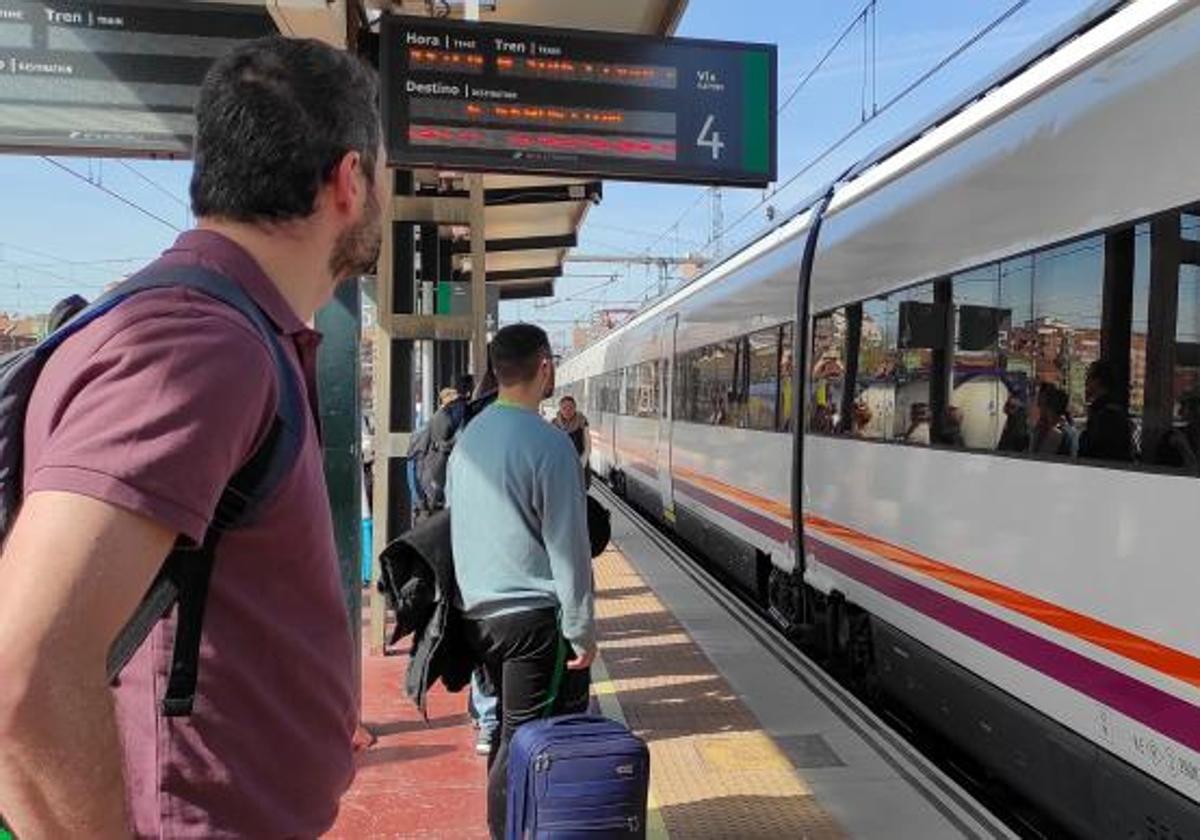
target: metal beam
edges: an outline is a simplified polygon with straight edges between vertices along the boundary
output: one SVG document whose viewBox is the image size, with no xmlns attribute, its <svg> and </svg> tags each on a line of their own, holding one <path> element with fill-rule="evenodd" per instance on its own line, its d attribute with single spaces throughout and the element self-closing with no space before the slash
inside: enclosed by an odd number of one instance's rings
<svg viewBox="0 0 1200 840">
<path fill-rule="evenodd" d="M 471 372 L 480 382 L 486 372 L 488 355 L 487 346 L 487 249 L 485 223 L 486 214 L 484 180 L 483 175 L 471 175 L 467 178 L 470 195 L 471 250 L 470 255 L 473 274 L 471 289 L 471 318 L 473 328 L 469 337 L 471 341 Z"/>
<path fill-rule="evenodd" d="M 396 315 L 392 316 L 390 320 L 391 336 L 396 339 L 421 340 L 471 340 L 474 327 L 472 316 L 428 315 Z"/>
<path fill-rule="evenodd" d="M 507 282 L 530 280 L 537 280 L 561 277 L 564 273 L 561 265 L 519 269 L 500 270 L 487 273 L 487 283 L 492 284 L 501 284 Z M 464 277 L 470 277 L 471 271 L 464 272 Z"/>
<path fill-rule="evenodd" d="M 527 285 L 523 284 L 504 287 L 500 286 L 500 299 L 505 301 L 552 297 L 554 293 L 554 282 L 550 280 L 536 285 Z"/>
<path fill-rule="evenodd" d="M 485 193 L 485 206 L 490 207 L 499 207 L 587 201 L 598 204 L 603 196 L 603 183 L 599 181 L 590 181 L 583 183 L 555 184 L 487 189 Z M 469 198 L 468 190 L 439 190 L 436 195 L 451 198 Z"/>
<path fill-rule="evenodd" d="M 491 240 L 486 241 L 486 252 L 493 253 L 538 250 L 552 250 L 570 248 L 577 246 L 578 236 L 573 232 L 568 234 L 521 237 Z M 471 242 L 463 240 L 453 242 L 451 249 L 453 254 L 465 254 L 471 252 Z"/>
<path fill-rule="evenodd" d="M 1181 263 L 1192 265 L 1200 265 L 1200 242 L 1192 240 L 1182 240 L 1180 244 Z"/>
<path fill-rule="evenodd" d="M 426 224 L 469 225 L 471 216 L 471 203 L 469 199 L 434 196 L 406 196 L 395 199 L 393 212 L 395 221 Z"/>
</svg>

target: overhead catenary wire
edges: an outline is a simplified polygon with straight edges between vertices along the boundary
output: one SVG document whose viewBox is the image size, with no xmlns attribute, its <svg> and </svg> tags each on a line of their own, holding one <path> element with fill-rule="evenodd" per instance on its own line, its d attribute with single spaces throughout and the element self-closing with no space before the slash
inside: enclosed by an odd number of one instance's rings
<svg viewBox="0 0 1200 840">
<path fill-rule="evenodd" d="M 738 227 L 781 192 L 819 165 L 875 120 L 880 117 L 922 85 L 956 58 L 980 41 L 1030 2 L 1030 0 L 1017 0 L 1001 14 L 945 56 L 924 73 L 878 108 L 874 113 L 860 122 L 804 164 L 794 173 L 778 185 L 766 196 L 737 217 L 723 232 L 728 233 Z M 704 247 L 711 247 L 711 242 Z"/>
<path fill-rule="evenodd" d="M 816 75 L 846 39 L 854 30 L 860 22 L 864 21 L 869 9 L 873 7 L 876 0 L 868 0 L 857 14 L 846 26 L 820 59 L 800 80 L 794 88 L 790 91 L 776 111 L 777 115 L 783 113 L 792 103 L 798 95 Z"/>
<path fill-rule="evenodd" d="M 151 219 L 177 232 L 181 232 L 181 228 L 162 217 L 143 207 L 127 197 L 89 178 L 85 175 L 48 156 L 43 155 L 42 159 L 51 165 L 67 173 L 73 177 L 97 189 L 133 209 Z"/>
<path fill-rule="evenodd" d="M 154 189 L 185 209 L 190 213 L 191 208 L 189 204 L 180 198 L 173 192 L 145 174 L 127 162 L 122 160 L 117 160 L 118 164 Z"/>
</svg>

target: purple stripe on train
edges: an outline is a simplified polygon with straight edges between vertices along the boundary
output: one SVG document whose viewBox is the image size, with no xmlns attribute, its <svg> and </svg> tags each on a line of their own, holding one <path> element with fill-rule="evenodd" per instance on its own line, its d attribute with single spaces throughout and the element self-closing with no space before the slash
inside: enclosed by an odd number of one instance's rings
<svg viewBox="0 0 1200 840">
<path fill-rule="evenodd" d="M 1093 699 L 1194 750 L 1200 751 L 1200 708 L 1133 677 L 959 601 L 881 568 L 836 546 L 810 536 L 806 544 L 821 562 L 983 644 Z"/>
</svg>

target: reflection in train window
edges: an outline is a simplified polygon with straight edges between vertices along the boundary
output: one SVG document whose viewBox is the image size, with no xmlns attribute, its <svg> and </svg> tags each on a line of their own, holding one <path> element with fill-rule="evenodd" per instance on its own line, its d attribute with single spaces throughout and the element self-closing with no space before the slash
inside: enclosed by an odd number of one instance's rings
<svg viewBox="0 0 1200 840">
<path fill-rule="evenodd" d="M 859 347 L 855 399 L 852 411 L 855 435 L 866 438 L 895 439 L 910 443 L 929 445 L 931 432 L 930 385 L 933 358 L 929 331 L 938 329 L 933 307 L 933 288 L 930 283 L 918 287 L 897 292 L 883 298 L 864 302 Z"/>
<path fill-rule="evenodd" d="M 779 422 L 778 429 L 783 432 L 791 432 L 794 406 L 793 359 L 793 324 L 789 322 L 782 327 L 780 346 L 780 391 Z"/>
<path fill-rule="evenodd" d="M 1190 212 L 1185 212 L 1181 214 L 1181 236 L 1184 241 L 1200 241 L 1200 208 L 1193 207 Z"/>
<path fill-rule="evenodd" d="M 1001 346 L 1011 333 L 1011 310 L 1000 305 L 1001 265 L 994 264 L 981 268 L 952 277 L 952 294 L 955 307 L 953 364 L 950 405 L 955 411 L 963 445 L 974 450 L 999 448 L 1002 437 L 1005 451 L 1025 451 L 1028 447 L 1028 432 L 1025 377 L 1021 374 L 1010 374 L 1002 358 Z"/>
<path fill-rule="evenodd" d="M 1021 348 L 1021 355 L 1014 351 L 1013 362 L 1027 365 L 1035 382 L 1050 382 L 1067 393 L 1070 422 L 1086 417 L 1087 403 L 1085 390 L 1087 368 L 1101 356 L 1101 310 L 1103 291 L 1105 250 L 1103 237 L 1091 238 L 1032 254 L 1032 322 L 1014 326 L 1015 344 Z"/>
<path fill-rule="evenodd" d="M 930 402 L 930 389 L 933 365 L 933 350 L 944 332 L 933 306 L 933 284 L 924 285 L 894 293 L 888 297 L 889 330 L 893 336 L 895 352 L 892 372 L 895 384 L 893 435 L 908 443 L 929 445 L 932 433 L 933 414 Z"/>
<path fill-rule="evenodd" d="M 895 332 L 889 333 L 888 305 L 886 299 L 874 299 L 862 303 L 863 312 L 861 334 L 858 350 L 857 379 L 855 385 L 854 419 L 853 434 L 862 438 L 892 439 L 895 422 Z"/>
<path fill-rule="evenodd" d="M 777 327 L 751 334 L 746 341 L 748 349 L 747 358 L 748 383 L 745 389 L 745 428 L 764 431 L 775 431 L 777 424 L 779 373 L 779 344 L 780 332 Z"/>
<path fill-rule="evenodd" d="M 1151 229 L 1152 248 L 1161 249 L 1167 254 L 1178 254 L 1178 261 L 1161 260 L 1158 265 L 1160 275 L 1152 278 L 1156 317 L 1148 325 L 1147 343 L 1151 353 L 1157 353 L 1157 364 L 1149 366 L 1146 373 L 1144 420 L 1141 437 L 1143 459 L 1151 463 L 1200 476 L 1200 251 L 1196 215 L 1181 214 L 1178 221 L 1165 217 Z"/>
<path fill-rule="evenodd" d="M 790 428 L 791 394 L 791 352 L 792 330 L 788 324 L 681 353 L 676 357 L 673 388 L 675 420 L 764 431 L 786 431 Z"/>
<path fill-rule="evenodd" d="M 810 377 L 809 382 L 809 417 L 808 428 L 810 432 L 829 434 L 841 427 L 841 411 L 846 369 L 844 356 L 847 319 L 845 308 L 834 311 L 814 319 Z"/>
<path fill-rule="evenodd" d="M 735 397 L 734 390 L 738 351 L 738 341 L 719 342 L 704 348 L 692 356 L 695 401 L 692 407 L 694 420 L 712 425 L 733 425 L 734 419 L 731 409 L 731 403 Z"/>
<path fill-rule="evenodd" d="M 656 418 L 658 414 L 657 400 L 658 396 L 658 366 L 657 361 L 646 361 L 629 369 L 629 376 L 630 386 L 629 391 L 630 399 L 627 405 L 628 413 L 641 418 Z"/>
<path fill-rule="evenodd" d="M 673 391 L 671 396 L 673 403 L 674 421 L 694 422 L 691 412 L 691 402 L 690 397 L 694 389 L 691 378 L 691 366 L 689 360 L 692 353 L 680 353 L 675 357 L 674 376 L 672 387 Z"/>
</svg>

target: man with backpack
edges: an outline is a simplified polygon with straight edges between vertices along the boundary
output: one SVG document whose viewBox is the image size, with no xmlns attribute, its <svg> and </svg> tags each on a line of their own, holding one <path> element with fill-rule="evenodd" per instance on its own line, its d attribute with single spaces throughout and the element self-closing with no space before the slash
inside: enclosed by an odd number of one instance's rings
<svg viewBox="0 0 1200 840">
<path fill-rule="evenodd" d="M 418 521 L 445 507 L 445 484 L 448 461 L 458 434 L 471 418 L 471 396 L 475 380 L 469 373 L 460 377 L 455 388 L 443 389 L 440 407 L 426 427 L 414 436 L 408 455 L 412 481 L 414 519 Z"/>
<path fill-rule="evenodd" d="M 21 501 L 19 517 L 0 521 L 7 537 L 0 568 L 0 809 L 18 837 L 315 837 L 329 829 L 352 774 L 351 740 L 357 720 L 351 636 L 340 580 L 318 435 L 315 374 L 318 334 L 306 326 L 340 281 L 369 272 L 379 255 L 382 204 L 389 199 L 374 72 L 349 55 L 317 42 L 271 38 L 242 45 L 212 66 L 200 93 L 191 198 L 198 229 L 184 233 L 160 260 L 80 314 L 46 342 L 28 405 L 14 423 L 16 381 L 0 369 L 0 466 L 5 500 Z M 12 460 L 23 444 L 23 465 Z"/>
</svg>

